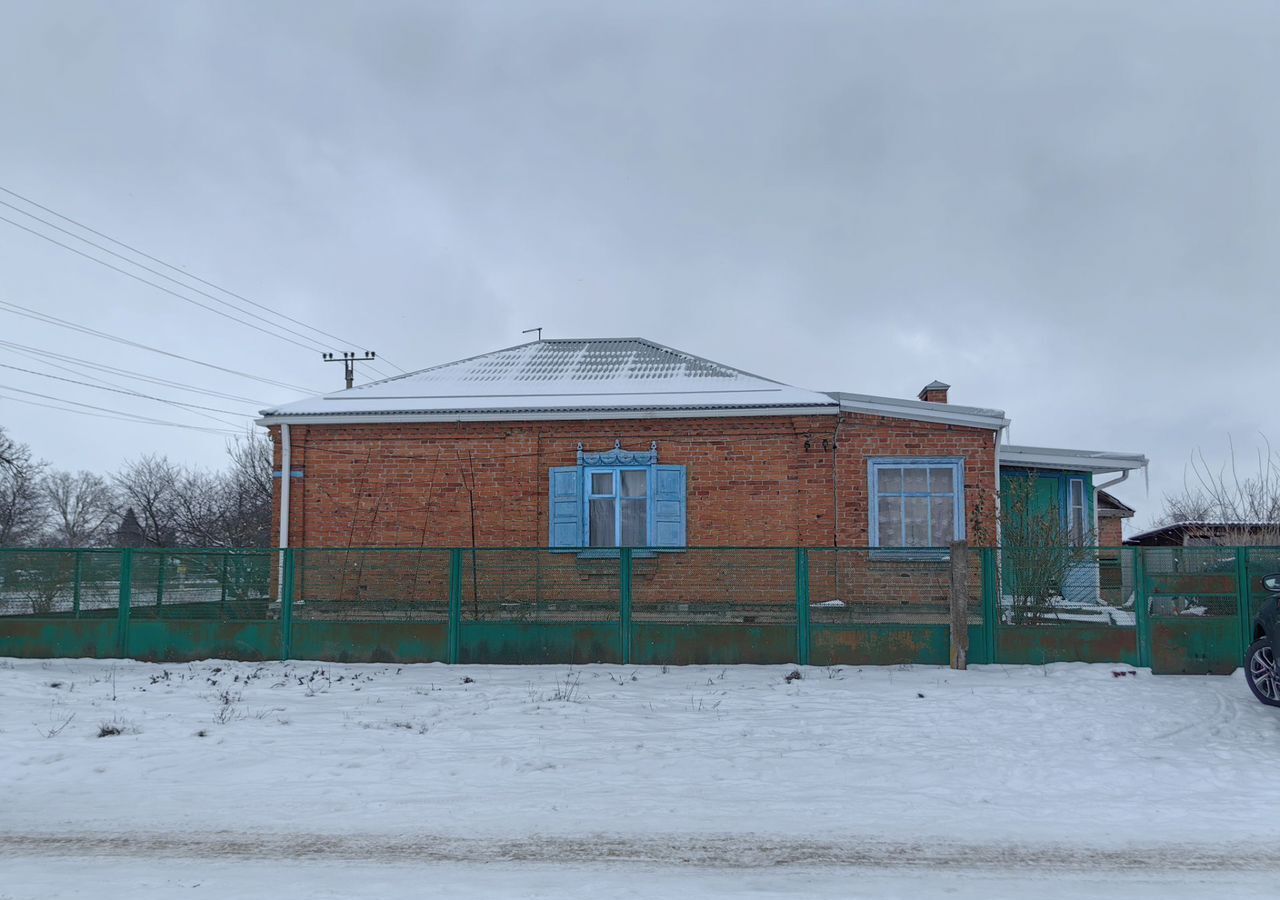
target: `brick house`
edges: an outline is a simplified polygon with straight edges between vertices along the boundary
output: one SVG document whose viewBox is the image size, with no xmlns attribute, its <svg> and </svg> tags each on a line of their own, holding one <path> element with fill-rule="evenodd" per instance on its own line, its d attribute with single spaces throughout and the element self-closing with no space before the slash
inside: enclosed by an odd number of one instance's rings
<svg viewBox="0 0 1280 900">
<path fill-rule="evenodd" d="M 1000 443 L 1007 420 L 1003 411 L 948 404 L 948 385 L 933 381 L 913 400 L 797 388 L 638 338 L 537 341 L 262 411 L 274 445 L 278 484 L 274 519 L 281 547 L 532 547 L 607 549 L 611 547 L 859 547 L 927 557 L 960 537 L 976 545 L 996 543 L 1002 466 L 1064 471 L 1062 460 Z M 1068 453 L 1084 475 L 1145 465 L 1138 455 Z M 1091 480 L 1083 515 L 1096 516 Z"/>
</svg>

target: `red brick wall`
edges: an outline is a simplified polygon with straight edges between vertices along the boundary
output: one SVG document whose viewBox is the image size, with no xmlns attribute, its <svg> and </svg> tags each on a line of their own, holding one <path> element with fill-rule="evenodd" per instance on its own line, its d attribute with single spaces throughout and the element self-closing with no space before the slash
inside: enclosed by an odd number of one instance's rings
<svg viewBox="0 0 1280 900">
<path fill-rule="evenodd" d="M 291 426 L 292 465 L 306 474 L 291 481 L 291 547 L 362 547 L 473 546 L 490 547 L 537 547 L 547 545 L 548 469 L 575 463 L 579 440 L 589 452 L 607 450 L 620 438 L 625 449 L 645 449 L 656 439 L 661 462 L 688 466 L 687 538 L 691 546 L 867 546 L 868 534 L 867 458 L 874 456 L 964 456 L 969 538 L 975 544 L 990 542 L 995 522 L 996 445 L 993 431 L 855 414 L 833 416 L 626 420 L 570 422 L 380 424 Z M 279 427 L 272 428 L 277 468 L 280 461 Z"/>
<path fill-rule="evenodd" d="M 1119 547 L 1123 544 L 1122 533 L 1122 518 L 1098 516 L 1098 527 L 1097 546 L 1104 548 L 1112 548 Z"/>
</svg>

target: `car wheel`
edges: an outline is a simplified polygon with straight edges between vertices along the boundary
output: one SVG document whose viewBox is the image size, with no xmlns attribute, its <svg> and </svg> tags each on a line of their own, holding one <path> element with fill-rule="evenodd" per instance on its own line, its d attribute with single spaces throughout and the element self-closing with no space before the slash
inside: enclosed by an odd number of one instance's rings
<svg viewBox="0 0 1280 900">
<path fill-rule="evenodd" d="M 1245 672 L 1246 681 L 1254 695 L 1265 705 L 1280 707 L 1280 675 L 1277 671 L 1275 658 L 1269 638 L 1264 637 L 1255 642 L 1249 647 L 1246 655 Z"/>
</svg>

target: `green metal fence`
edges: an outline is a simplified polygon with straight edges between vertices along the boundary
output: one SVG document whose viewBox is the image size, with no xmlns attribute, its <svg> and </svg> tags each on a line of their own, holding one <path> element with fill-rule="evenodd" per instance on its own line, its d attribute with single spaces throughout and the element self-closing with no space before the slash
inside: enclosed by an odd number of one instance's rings
<svg viewBox="0 0 1280 900">
<path fill-rule="evenodd" d="M 815 665 L 947 663 L 951 636 L 951 564 L 946 555 L 906 556 L 899 552 L 849 548 L 695 548 L 679 551 L 570 551 L 540 549 L 328 548 L 285 550 L 194 550 L 0 549 L 0 656 L 115 657 L 170 661 L 210 658 L 393 662 L 715 664 L 792 662 Z M 1280 569 L 1280 548 L 1015 548 L 970 550 L 965 593 L 970 663 L 1121 662 L 1169 673 L 1223 673 L 1235 670 L 1252 638 L 1252 619 L 1265 598 L 1260 578 Z"/>
</svg>

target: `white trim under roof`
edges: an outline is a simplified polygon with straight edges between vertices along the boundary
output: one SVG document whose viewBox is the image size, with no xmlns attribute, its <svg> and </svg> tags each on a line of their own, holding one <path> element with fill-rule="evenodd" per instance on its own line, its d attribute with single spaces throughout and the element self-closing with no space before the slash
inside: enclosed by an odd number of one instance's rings
<svg viewBox="0 0 1280 900">
<path fill-rule="evenodd" d="M 1022 446 L 1003 444 L 999 446 L 999 463 L 1004 465 L 1043 469 L 1090 472 L 1090 473 L 1123 472 L 1146 468 L 1149 462 L 1145 455 L 1130 453 Z"/>
<path fill-rule="evenodd" d="M 1008 426 L 1009 421 L 1002 410 L 962 406 L 958 405 L 838 392 L 829 392 L 829 396 L 839 402 L 840 410 L 894 418 L 943 423 L 994 430 L 998 431 Z"/>
<path fill-rule="evenodd" d="M 839 407 L 832 406 L 665 408 L 603 408 L 548 410 L 490 410 L 390 413 L 339 413 L 265 414 L 254 422 L 263 427 L 281 424 L 336 424 L 509 421 L 560 421 L 701 418 L 807 415 L 837 415 Z"/>
</svg>

